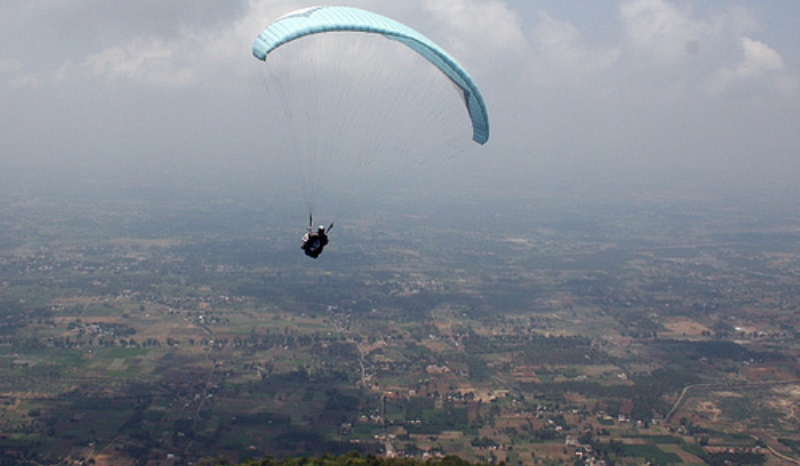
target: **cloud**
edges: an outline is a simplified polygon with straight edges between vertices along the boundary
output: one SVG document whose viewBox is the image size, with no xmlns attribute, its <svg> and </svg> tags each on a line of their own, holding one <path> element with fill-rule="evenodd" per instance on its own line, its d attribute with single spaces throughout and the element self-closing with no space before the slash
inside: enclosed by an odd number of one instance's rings
<svg viewBox="0 0 800 466">
<path fill-rule="evenodd" d="M 9 87 L 13 88 L 30 87 L 36 87 L 43 84 L 45 81 L 41 76 L 34 73 L 26 72 L 26 73 L 15 75 L 9 82 Z"/>
<path fill-rule="evenodd" d="M 10 73 L 15 72 L 21 69 L 22 67 L 21 63 L 15 59 L 7 59 L 5 60 L 0 60 L 0 74 Z"/>
<path fill-rule="evenodd" d="M 560 79 L 567 76 L 591 74 L 601 71 L 609 67 L 619 57 L 619 50 L 614 47 L 605 47 L 588 44 L 584 41 L 578 29 L 571 23 L 555 19 L 546 12 L 542 11 L 538 15 L 538 20 L 532 31 L 532 41 L 536 59 L 541 65 L 539 71 L 541 75 L 549 75 L 550 79 Z"/>
<path fill-rule="evenodd" d="M 13 59 L 0 60 L 0 77 L 5 83 L 8 88 L 13 89 L 28 87 L 36 87 L 46 82 L 42 75 L 26 70 L 22 63 L 18 59 Z"/>
<path fill-rule="evenodd" d="M 17 59 L 7 59 L 3 60 L 0 60 L 0 76 L 5 80 L 8 87 L 13 88 L 35 86 L 41 83 L 42 79 L 40 77 L 33 73 L 25 71 L 22 64 Z"/>
<path fill-rule="evenodd" d="M 733 71 L 733 75 L 739 78 L 748 78 L 761 76 L 762 74 L 773 71 L 779 71 L 784 69 L 784 64 L 782 59 L 778 53 L 767 45 L 759 41 L 745 37 L 741 39 L 744 56 L 742 61 L 738 67 Z"/>
<path fill-rule="evenodd" d="M 250 0 L 238 15 L 230 17 L 212 27 L 200 27 L 195 24 L 174 24 L 169 35 L 157 35 L 151 32 L 132 38 L 128 43 L 115 45 L 90 55 L 83 61 L 83 69 L 93 76 L 110 81 L 125 81 L 145 86 L 171 88 L 205 87 L 241 91 L 241 81 L 257 74 L 258 64 L 250 52 L 250 45 L 260 31 L 269 23 L 287 11 L 301 7 L 300 3 L 292 2 L 276 4 L 275 0 Z"/>
<path fill-rule="evenodd" d="M 763 80 L 780 90 L 788 92 L 796 89 L 797 85 L 796 79 L 786 72 L 786 68 L 783 60 L 778 52 L 763 42 L 746 37 L 742 37 L 740 41 L 741 47 L 741 58 L 738 64 L 731 66 L 721 67 L 709 81 L 709 88 L 714 92 L 721 92 L 741 83 L 752 83 Z"/>
<path fill-rule="evenodd" d="M 111 47 L 91 55 L 85 59 L 84 65 L 92 74 L 111 80 L 125 79 L 135 82 L 167 87 L 185 87 L 194 83 L 196 78 L 192 70 L 177 63 L 176 57 L 177 53 L 173 48 L 174 44 L 168 43 L 154 39 L 139 39 L 123 46 Z"/>
<path fill-rule="evenodd" d="M 784 92 L 794 92 L 798 86 L 798 79 L 787 68 L 779 52 L 765 42 L 751 38 L 759 29 L 758 14 L 745 8 L 733 6 L 709 9 L 701 13 L 666 0 L 627 0 L 620 4 L 619 13 L 626 39 L 626 63 L 634 69 L 637 76 L 647 76 L 650 83 L 661 81 L 659 88 L 672 88 L 681 94 L 693 89 L 716 94 L 745 85 L 753 86 L 751 90 L 778 89 Z"/>
<path fill-rule="evenodd" d="M 516 12 L 509 8 L 506 3 L 495 0 L 482 1 L 470 0 L 438 0 L 434 2 L 424 2 L 425 8 L 435 16 L 439 22 L 443 24 L 447 34 L 446 43 L 441 44 L 457 55 L 475 55 L 490 56 L 509 50 L 518 50 L 526 46 L 526 40 L 520 24 L 520 19 Z"/>
<path fill-rule="evenodd" d="M 691 9 L 682 9 L 673 4 L 663 0 L 633 0 L 623 3 L 620 7 L 620 15 L 626 36 L 634 48 L 645 51 L 651 59 L 657 62 L 662 61 L 672 61 L 683 57 L 688 54 L 693 55 L 699 51 L 700 40 L 708 38 L 719 26 L 713 22 L 704 22 L 693 18 Z"/>
</svg>

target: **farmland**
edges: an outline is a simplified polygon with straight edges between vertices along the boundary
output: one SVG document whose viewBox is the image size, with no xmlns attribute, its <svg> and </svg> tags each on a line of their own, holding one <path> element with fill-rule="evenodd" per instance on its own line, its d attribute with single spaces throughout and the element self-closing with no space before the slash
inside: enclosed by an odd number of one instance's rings
<svg viewBox="0 0 800 466">
<path fill-rule="evenodd" d="M 330 248 L 315 263 L 301 256 L 294 225 L 270 218 L 268 209 L 232 200 L 200 206 L 177 202 L 156 206 L 145 197 L 118 196 L 92 201 L 16 199 L 0 211 L 0 452 L 5 463 L 55 463 L 70 459 L 105 464 L 187 464 L 209 456 L 239 461 L 249 458 L 358 451 L 380 455 L 429 457 L 455 454 L 472 461 L 541 464 L 606 461 L 621 464 L 718 464 L 731 459 L 749 464 L 780 464 L 780 457 L 800 458 L 797 291 L 800 268 L 800 220 L 751 208 L 691 210 L 654 200 L 619 214 L 598 215 L 596 207 L 510 207 L 501 213 L 481 205 L 468 206 L 478 217 L 452 219 L 443 227 L 435 204 L 408 214 L 400 207 L 398 220 L 359 218 L 336 227 Z M 389 223 L 394 227 L 377 235 L 371 225 Z"/>
</svg>

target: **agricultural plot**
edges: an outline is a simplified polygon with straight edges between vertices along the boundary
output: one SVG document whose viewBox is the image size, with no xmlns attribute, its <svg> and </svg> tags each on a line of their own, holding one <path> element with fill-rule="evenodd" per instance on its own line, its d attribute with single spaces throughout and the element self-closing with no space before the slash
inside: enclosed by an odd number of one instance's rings
<svg viewBox="0 0 800 466">
<path fill-rule="evenodd" d="M 58 462 L 91 459 L 97 464 L 179 464 L 220 455 L 230 460 L 356 450 L 380 455 L 425 457 L 455 454 L 476 461 L 536 464 L 610 460 L 618 464 L 701 464 L 729 460 L 778 465 L 780 455 L 797 458 L 799 389 L 796 296 L 785 288 L 800 263 L 792 240 L 738 248 L 730 237 L 719 247 L 694 225 L 676 239 L 662 233 L 616 227 L 597 234 L 538 226 L 510 239 L 484 226 L 465 232 L 457 246 L 443 241 L 448 230 L 414 230 L 414 241 L 436 244 L 438 253 L 393 263 L 392 251 L 410 248 L 399 230 L 377 256 L 340 248 L 341 264 L 311 268 L 293 254 L 267 251 L 254 236 L 238 240 L 200 231 L 163 238 L 119 238 L 95 232 L 88 242 L 78 229 L 66 231 L 63 241 L 42 246 L 33 234 L 27 246 L 1 252 L 0 265 L 3 274 L 0 331 L 0 450 L 4 461 Z M 710 217 L 707 231 L 728 230 L 724 218 Z"/>
</svg>

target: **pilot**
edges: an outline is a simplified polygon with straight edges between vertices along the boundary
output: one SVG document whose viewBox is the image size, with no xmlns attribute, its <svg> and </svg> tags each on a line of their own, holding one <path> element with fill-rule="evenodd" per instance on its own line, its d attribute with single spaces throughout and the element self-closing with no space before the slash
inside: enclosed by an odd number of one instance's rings
<svg viewBox="0 0 800 466">
<path fill-rule="evenodd" d="M 321 224 L 316 232 L 312 232 L 310 226 L 302 239 L 303 243 L 301 247 L 304 251 L 306 255 L 315 259 L 321 254 L 324 248 L 328 243 L 329 241 L 326 228 Z"/>
</svg>

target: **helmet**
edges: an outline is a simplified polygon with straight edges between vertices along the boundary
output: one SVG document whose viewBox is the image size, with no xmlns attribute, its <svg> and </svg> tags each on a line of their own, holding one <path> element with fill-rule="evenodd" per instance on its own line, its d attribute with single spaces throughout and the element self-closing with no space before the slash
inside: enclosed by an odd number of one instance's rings
<svg viewBox="0 0 800 466">
<path fill-rule="evenodd" d="M 318 228 L 318 231 L 324 231 L 325 229 L 324 225 L 320 225 Z"/>
</svg>

